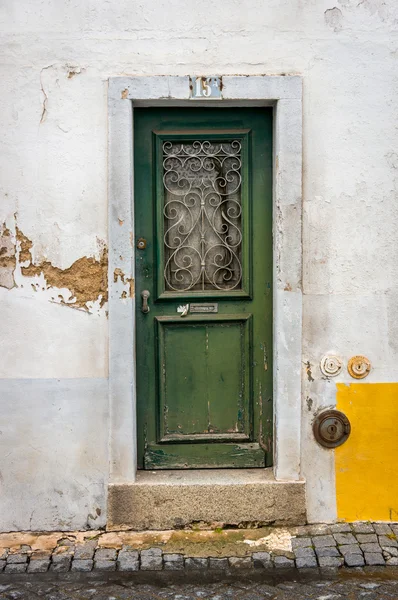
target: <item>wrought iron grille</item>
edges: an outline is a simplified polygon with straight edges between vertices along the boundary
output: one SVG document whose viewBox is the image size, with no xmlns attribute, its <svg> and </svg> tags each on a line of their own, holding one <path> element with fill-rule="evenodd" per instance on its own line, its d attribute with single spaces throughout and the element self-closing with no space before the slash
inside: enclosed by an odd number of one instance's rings
<svg viewBox="0 0 398 600">
<path fill-rule="evenodd" d="M 220 142 L 206 141 L 179 142 L 165 141 L 163 145 L 164 223 L 164 243 L 165 255 L 164 274 L 166 290 L 183 292 L 192 291 L 221 290 L 227 291 L 241 289 L 242 273 L 241 251 L 242 253 L 241 143 L 237 140 L 228 140 Z"/>
</svg>

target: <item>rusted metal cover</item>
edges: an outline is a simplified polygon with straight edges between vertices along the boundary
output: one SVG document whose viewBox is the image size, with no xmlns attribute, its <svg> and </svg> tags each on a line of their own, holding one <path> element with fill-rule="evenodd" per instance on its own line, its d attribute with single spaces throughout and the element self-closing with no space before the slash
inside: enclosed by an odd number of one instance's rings
<svg viewBox="0 0 398 600">
<path fill-rule="evenodd" d="M 136 245 L 138 250 L 143 250 L 145 249 L 147 244 L 146 239 L 142 238 L 139 238 Z"/>
<path fill-rule="evenodd" d="M 334 448 L 344 443 L 349 437 L 351 430 L 351 426 L 349 421 L 345 414 L 336 410 L 326 410 L 319 414 L 316 418 L 313 424 L 313 431 L 315 438 L 320 445 L 327 448 Z"/>
<path fill-rule="evenodd" d="M 361 379 L 366 377 L 369 373 L 371 369 L 371 365 L 367 357 L 358 355 L 351 358 L 348 363 L 347 368 L 349 373 L 353 378 L 357 379 Z"/>
</svg>

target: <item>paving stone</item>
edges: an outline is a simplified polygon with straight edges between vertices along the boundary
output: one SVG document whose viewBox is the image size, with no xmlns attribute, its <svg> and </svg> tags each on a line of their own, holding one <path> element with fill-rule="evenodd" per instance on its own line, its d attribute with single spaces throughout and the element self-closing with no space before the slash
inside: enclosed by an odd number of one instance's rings
<svg viewBox="0 0 398 600">
<path fill-rule="evenodd" d="M 364 558 L 362 554 L 354 553 L 347 553 L 344 557 L 345 564 L 350 567 L 355 567 L 364 566 L 365 562 Z"/>
<path fill-rule="evenodd" d="M 93 566 L 93 560 L 87 559 L 73 559 L 71 567 L 71 571 L 87 572 L 92 570 Z"/>
<path fill-rule="evenodd" d="M 81 560 L 90 560 L 93 558 L 96 547 L 99 540 L 91 540 L 75 547 L 74 555 L 74 559 Z"/>
<path fill-rule="evenodd" d="M 324 548 L 317 548 L 316 551 L 316 555 L 319 557 L 340 557 L 341 555 L 338 548 L 336 547 L 326 547 Z M 348 546 L 344 546 L 344 548 L 346 547 Z"/>
<path fill-rule="evenodd" d="M 330 526 L 331 533 L 349 533 L 351 532 L 351 528 L 350 524 L 346 523 L 338 523 Z"/>
<path fill-rule="evenodd" d="M 288 558 L 284 556 L 275 556 L 273 560 L 275 567 L 280 568 L 294 568 L 296 562 L 292 559 Z"/>
<path fill-rule="evenodd" d="M 117 569 L 120 571 L 139 571 L 139 555 L 138 551 L 134 550 L 126 550 L 122 549 L 119 553 L 117 563 Z"/>
<path fill-rule="evenodd" d="M 59 572 L 65 572 L 69 571 L 71 563 L 71 557 L 69 554 L 59 555 L 54 555 L 53 553 L 51 560 L 50 571 Z"/>
<path fill-rule="evenodd" d="M 5 569 L 5 573 L 23 573 L 25 572 L 27 567 L 27 563 L 11 563 L 6 565 Z"/>
<path fill-rule="evenodd" d="M 7 560 L 7 565 L 12 564 L 20 564 L 27 563 L 28 557 L 26 554 L 21 554 L 17 553 L 19 554 L 9 554 Z"/>
<path fill-rule="evenodd" d="M 398 537 L 398 523 L 391 523 L 390 526 L 396 536 Z"/>
<path fill-rule="evenodd" d="M 51 551 L 41 550 L 37 551 L 37 550 L 31 554 L 30 558 L 31 562 L 33 560 L 37 560 L 41 559 L 43 560 L 45 559 L 50 560 L 51 558 Z"/>
<path fill-rule="evenodd" d="M 385 561 L 381 553 L 367 552 L 366 551 L 364 555 L 365 557 L 365 561 L 367 565 L 371 566 L 384 565 Z"/>
<path fill-rule="evenodd" d="M 375 533 L 374 532 L 374 528 L 372 524 L 368 522 L 355 522 L 351 524 L 354 533 L 363 534 Z"/>
<path fill-rule="evenodd" d="M 350 533 L 338 533 L 333 535 L 336 541 L 339 545 L 344 545 L 351 544 L 356 542 L 356 538 Z"/>
<path fill-rule="evenodd" d="M 228 558 L 220 558 L 210 557 L 209 560 L 209 565 L 210 569 L 226 570 L 229 566 L 228 562 Z"/>
<path fill-rule="evenodd" d="M 305 568 L 311 568 L 318 567 L 318 563 L 314 554 L 314 557 L 305 557 L 297 558 L 296 561 L 296 567 L 300 569 Z"/>
<path fill-rule="evenodd" d="M 361 544 L 366 543 L 371 543 L 375 542 L 376 543 L 378 542 L 378 538 L 376 534 L 360 534 L 356 535 L 356 537 L 357 541 Z"/>
<path fill-rule="evenodd" d="M 60 547 L 57 547 L 54 551 L 51 556 L 53 558 L 57 556 L 69 556 L 69 558 L 73 558 L 74 556 L 74 547 L 71 547 L 64 546 Z"/>
<path fill-rule="evenodd" d="M 307 547 L 303 547 L 305 548 L 297 548 L 294 553 L 296 558 L 313 557 L 315 557 L 315 553 L 313 549 L 314 548 Z M 327 551 L 330 548 L 326 548 Z"/>
<path fill-rule="evenodd" d="M 391 566 L 398 566 L 398 557 L 391 557 L 386 560 L 386 565 Z"/>
<path fill-rule="evenodd" d="M 62 539 L 58 541 L 58 547 L 66 546 L 69 547 L 74 547 L 75 545 L 75 541 L 74 539 L 66 538 L 62 538 Z"/>
<path fill-rule="evenodd" d="M 179 554 L 165 554 L 163 558 L 164 560 L 164 569 L 167 570 L 183 570 L 184 568 L 184 560 L 183 555 Z"/>
<path fill-rule="evenodd" d="M 336 546 L 336 542 L 333 536 L 331 535 L 321 535 L 313 538 L 313 544 L 315 548 L 332 546 Z"/>
<path fill-rule="evenodd" d="M 228 562 L 229 562 L 229 566 L 233 569 L 248 569 L 252 567 L 252 558 L 250 557 L 229 557 Z"/>
<path fill-rule="evenodd" d="M 184 563 L 186 569 L 191 569 L 189 570 L 198 569 L 204 569 L 208 567 L 208 558 L 189 557 L 185 559 Z"/>
<path fill-rule="evenodd" d="M 163 566 L 162 554 L 162 550 L 159 548 L 149 548 L 151 549 L 141 550 L 141 570 L 162 570 Z"/>
<path fill-rule="evenodd" d="M 384 547 L 383 550 L 383 555 L 398 557 L 398 548 L 394 547 Z"/>
<path fill-rule="evenodd" d="M 9 549 L 5 548 L 7 549 L 4 549 L 0 550 L 0 560 L 6 560 L 7 557 L 9 553 Z"/>
<path fill-rule="evenodd" d="M 256 552 L 252 554 L 254 568 L 272 568 L 273 566 L 270 553 L 266 552 L 262 551 L 264 552 Z"/>
<path fill-rule="evenodd" d="M 365 552 L 376 553 L 380 553 L 383 551 L 378 543 L 368 543 L 366 544 L 361 544 L 360 546 L 362 551 Z"/>
<path fill-rule="evenodd" d="M 116 562 L 113 560 L 94 560 L 94 569 L 96 569 L 104 571 L 112 571 L 116 570 Z"/>
<path fill-rule="evenodd" d="M 359 544 L 350 544 L 348 545 L 344 545 L 339 547 L 339 551 L 345 556 L 347 554 L 357 554 L 362 555 L 362 551 L 359 546 Z"/>
<path fill-rule="evenodd" d="M 49 558 L 45 559 L 38 559 L 32 560 L 30 561 L 27 569 L 28 573 L 40 573 L 47 572 L 50 564 L 50 562 Z"/>
<path fill-rule="evenodd" d="M 132 549 L 128 547 L 123 547 L 119 552 L 118 556 L 118 560 L 126 559 L 133 560 L 139 560 L 139 554 L 138 550 Z"/>
<path fill-rule="evenodd" d="M 344 561 L 343 557 L 318 557 L 318 559 L 320 567 L 341 567 Z"/>
<path fill-rule="evenodd" d="M 380 535 L 379 534 L 378 539 L 380 546 L 385 547 L 398 547 L 398 543 L 396 539 L 395 538 L 384 535 Z"/>
<path fill-rule="evenodd" d="M 6 565 L 6 561 L 4 560 L 0 560 L 0 571 L 1 573 L 4 569 Z"/>
<path fill-rule="evenodd" d="M 106 561 L 112 561 L 116 560 L 117 552 L 115 549 L 107 548 L 100 548 L 95 551 L 95 560 L 101 561 L 105 560 Z"/>
<path fill-rule="evenodd" d="M 330 534 L 331 532 L 330 526 L 326 524 L 317 524 L 319 525 L 314 525 L 308 526 L 308 535 L 313 536 L 317 536 L 326 534 Z"/>
<path fill-rule="evenodd" d="M 379 535 L 390 535 L 394 533 L 389 525 L 390 524 L 385 523 L 373 523 L 375 532 Z"/>
<path fill-rule="evenodd" d="M 292 536 L 307 536 L 309 535 L 308 526 L 296 526 L 298 527 L 294 527 L 289 530 Z"/>
<path fill-rule="evenodd" d="M 291 542 L 293 550 L 300 547 L 310 547 L 313 545 L 312 541 L 310 537 L 302 537 L 300 538 L 292 538 Z"/>
</svg>

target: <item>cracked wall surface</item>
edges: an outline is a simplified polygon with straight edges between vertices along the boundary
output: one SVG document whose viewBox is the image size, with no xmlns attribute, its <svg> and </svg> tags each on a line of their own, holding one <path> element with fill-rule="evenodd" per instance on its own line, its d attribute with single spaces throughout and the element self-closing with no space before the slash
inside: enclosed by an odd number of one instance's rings
<svg viewBox="0 0 398 600">
<path fill-rule="evenodd" d="M 346 361 L 355 354 L 367 355 L 373 365 L 368 382 L 398 381 L 398 268 L 396 234 L 398 227 L 397 111 L 398 5 L 395 0 L 351 0 L 312 2 L 274 0 L 245 3 L 229 0 L 219 3 L 193 0 L 92 2 L 72 6 L 59 0 L 43 0 L 38 11 L 30 0 L 7 1 L 1 6 L 2 94 L 0 165 L 0 292 L 3 354 L 0 363 L 0 397 L 7 419 L 7 434 L 0 453 L 1 486 L 0 529 L 87 527 L 87 515 L 102 511 L 96 526 L 106 520 L 107 443 L 108 421 L 106 400 L 108 337 L 105 272 L 107 229 L 107 80 L 116 75 L 299 74 L 303 76 L 304 169 L 303 176 L 303 291 L 304 295 L 302 475 L 307 478 L 308 518 L 319 522 L 336 516 L 333 453 L 320 449 L 312 438 L 311 421 L 319 409 L 336 404 L 335 380 L 323 378 L 318 365 L 323 354 L 336 353 Z M 116 275 L 120 302 L 128 302 L 135 289 L 127 266 Z M 336 381 L 349 383 L 345 369 Z"/>
</svg>

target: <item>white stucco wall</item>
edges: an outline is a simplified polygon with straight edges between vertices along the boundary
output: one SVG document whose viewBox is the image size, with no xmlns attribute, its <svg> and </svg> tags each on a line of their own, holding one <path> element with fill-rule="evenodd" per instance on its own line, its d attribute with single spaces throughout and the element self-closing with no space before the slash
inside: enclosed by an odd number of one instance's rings
<svg viewBox="0 0 398 600">
<path fill-rule="evenodd" d="M 346 360 L 356 354 L 366 354 L 374 366 L 368 381 L 397 381 L 398 348 L 397 337 L 398 271 L 396 233 L 398 224 L 397 193 L 398 172 L 397 113 L 398 6 L 395 0 L 331 1 L 307 0 L 235 1 L 162 0 L 67 3 L 60 0 L 5 0 L 0 7 L 2 106 L 0 116 L 2 137 L 0 163 L 0 221 L 16 236 L 16 226 L 32 243 L 33 259 L 65 270 L 82 257 L 99 260 L 107 240 L 107 79 L 114 75 L 302 74 L 304 81 L 304 160 L 303 285 L 304 299 L 302 475 L 306 476 L 309 518 L 316 521 L 335 518 L 333 453 L 319 448 L 313 440 L 310 425 L 314 410 L 334 403 L 334 381 L 323 381 L 317 365 L 324 354 L 334 351 Z M 68 528 L 104 525 L 106 517 L 105 487 L 108 480 L 107 322 L 106 308 L 94 294 L 85 306 L 72 309 L 68 289 L 42 289 L 37 276 L 26 277 L 17 269 L 13 288 L 0 287 L 2 358 L 0 365 L 0 401 L 2 409 L 0 530 Z M 314 381 L 309 381 L 304 365 L 310 360 Z M 344 371 L 338 381 L 349 380 Z"/>
</svg>

